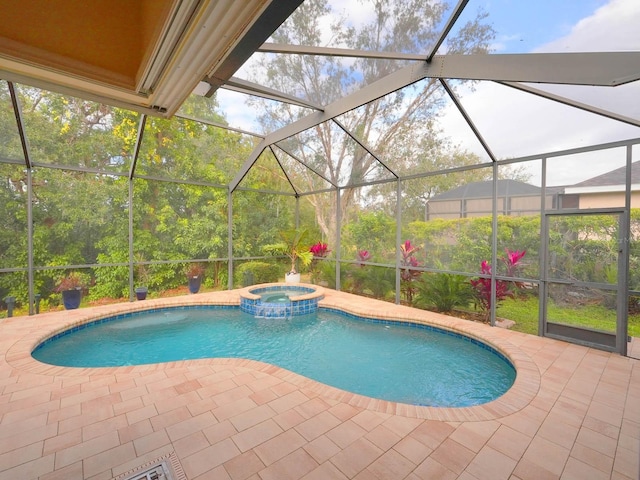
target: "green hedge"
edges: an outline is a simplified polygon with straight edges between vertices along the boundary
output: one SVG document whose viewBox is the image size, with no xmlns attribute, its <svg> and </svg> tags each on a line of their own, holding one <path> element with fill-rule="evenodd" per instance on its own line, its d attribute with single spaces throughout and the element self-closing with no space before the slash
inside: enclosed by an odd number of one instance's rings
<svg viewBox="0 0 640 480">
<path fill-rule="evenodd" d="M 259 261 L 251 261 L 240 264 L 235 270 L 234 281 L 234 285 L 239 286 L 248 286 L 252 284 L 270 283 L 279 281 L 280 276 L 283 276 L 283 267 L 277 264 Z"/>
</svg>

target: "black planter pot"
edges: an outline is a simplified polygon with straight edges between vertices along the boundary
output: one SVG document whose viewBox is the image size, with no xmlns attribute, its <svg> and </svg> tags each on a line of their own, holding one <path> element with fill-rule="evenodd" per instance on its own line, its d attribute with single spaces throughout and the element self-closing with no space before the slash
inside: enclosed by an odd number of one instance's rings
<svg viewBox="0 0 640 480">
<path fill-rule="evenodd" d="M 62 291 L 63 302 L 65 309 L 69 310 L 78 308 L 80 304 L 82 296 L 82 290 L 78 288 L 79 289 L 75 289 Z"/>
<path fill-rule="evenodd" d="M 148 288 L 146 287 L 136 287 L 135 292 L 137 300 L 145 300 L 148 292 Z"/>
<path fill-rule="evenodd" d="M 202 278 L 201 276 L 198 276 L 194 277 L 189 277 L 188 280 L 188 284 L 190 293 L 194 294 L 198 292 L 201 286 Z"/>
</svg>

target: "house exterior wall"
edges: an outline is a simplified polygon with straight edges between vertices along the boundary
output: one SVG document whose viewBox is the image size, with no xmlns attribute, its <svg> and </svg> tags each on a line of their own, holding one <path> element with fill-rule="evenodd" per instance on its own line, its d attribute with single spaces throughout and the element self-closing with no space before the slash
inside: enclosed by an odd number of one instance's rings
<svg viewBox="0 0 640 480">
<path fill-rule="evenodd" d="M 458 218 L 487 216 L 492 214 L 492 198 L 476 198 L 474 199 L 460 200 L 460 199 L 429 201 L 427 205 L 426 214 L 426 220 L 437 219 L 453 219 Z M 510 215 L 519 216 L 523 215 L 536 214 L 540 212 L 540 196 L 519 196 L 499 197 L 497 200 L 497 212 L 501 215 Z M 545 208 L 550 209 L 554 208 L 553 195 L 546 195 Z"/>
<path fill-rule="evenodd" d="M 624 192 L 606 192 L 602 193 L 581 193 L 579 197 L 579 209 L 605 208 L 619 208 L 625 206 L 625 196 Z M 631 192 L 631 208 L 640 208 L 640 192 Z"/>
</svg>

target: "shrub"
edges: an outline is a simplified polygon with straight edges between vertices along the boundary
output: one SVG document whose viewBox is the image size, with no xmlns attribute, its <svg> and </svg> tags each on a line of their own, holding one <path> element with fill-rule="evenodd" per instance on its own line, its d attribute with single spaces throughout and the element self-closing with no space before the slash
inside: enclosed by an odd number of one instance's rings
<svg viewBox="0 0 640 480">
<path fill-rule="evenodd" d="M 366 271 L 366 274 L 363 280 L 364 290 L 370 292 L 375 298 L 382 299 L 387 299 L 393 295 L 395 284 L 395 270 L 392 268 L 367 266 L 367 269 L 359 269 L 360 272 Z"/>
<path fill-rule="evenodd" d="M 491 265 L 485 259 L 481 264 L 481 273 L 488 276 L 470 280 L 473 288 L 476 299 L 481 310 L 489 316 L 492 305 L 492 281 L 489 277 L 492 273 Z M 522 286 L 518 282 L 496 279 L 495 282 L 495 292 L 496 308 L 505 298 L 510 298 L 514 296 L 514 291 Z M 526 253 L 526 251 L 513 250 L 505 249 L 505 255 L 502 260 L 506 266 L 508 275 L 512 277 L 517 276 L 517 272 L 520 262 Z"/>
<path fill-rule="evenodd" d="M 336 261 L 322 261 L 319 265 L 317 275 L 314 279 L 314 281 L 321 282 L 326 282 L 327 287 L 335 289 L 336 287 Z M 340 274 L 343 291 L 345 288 L 345 283 L 348 284 L 347 273 L 348 269 L 344 264 L 340 264 Z"/>
<path fill-rule="evenodd" d="M 253 276 L 253 284 L 277 282 L 281 273 L 281 269 L 279 265 L 260 261 L 250 261 L 240 264 L 235 270 L 235 274 L 234 283 L 237 285 L 243 285 L 246 278 Z"/>
<path fill-rule="evenodd" d="M 463 275 L 444 273 L 424 273 L 415 283 L 415 287 L 417 291 L 416 306 L 423 308 L 433 308 L 439 312 L 450 312 L 456 307 L 467 307 L 473 298 L 473 291 L 471 286 L 467 277 Z"/>
</svg>

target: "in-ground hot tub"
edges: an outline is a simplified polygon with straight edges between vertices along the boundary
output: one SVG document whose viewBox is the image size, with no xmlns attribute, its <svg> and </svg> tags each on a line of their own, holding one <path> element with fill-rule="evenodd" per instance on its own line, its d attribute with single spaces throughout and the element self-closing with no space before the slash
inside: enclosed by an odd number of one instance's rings
<svg viewBox="0 0 640 480">
<path fill-rule="evenodd" d="M 275 283 L 273 284 L 264 284 L 248 287 L 240 293 L 240 309 L 244 312 L 257 317 L 266 318 L 286 318 L 297 315 L 303 315 L 316 312 L 318 308 L 318 302 L 325 296 L 322 287 L 308 284 L 293 285 L 289 283 Z"/>
</svg>

